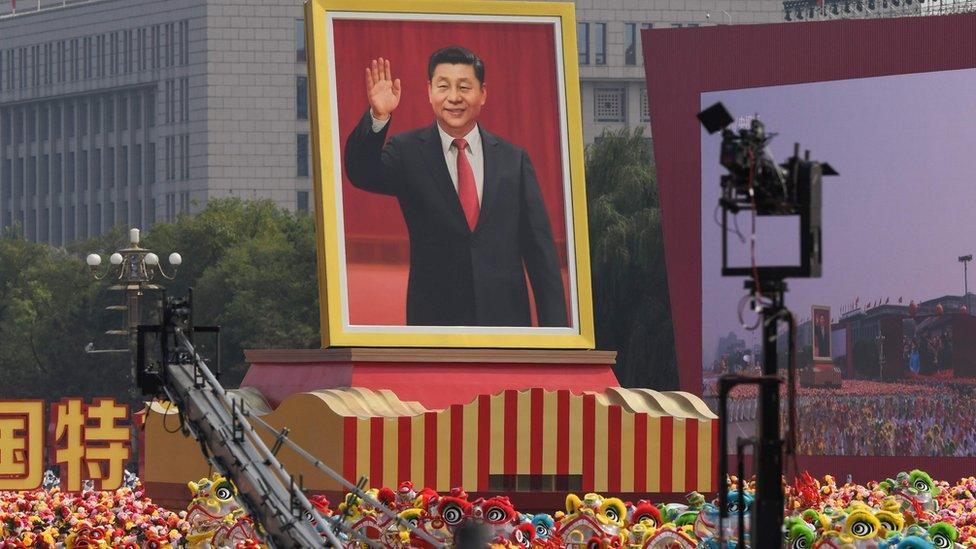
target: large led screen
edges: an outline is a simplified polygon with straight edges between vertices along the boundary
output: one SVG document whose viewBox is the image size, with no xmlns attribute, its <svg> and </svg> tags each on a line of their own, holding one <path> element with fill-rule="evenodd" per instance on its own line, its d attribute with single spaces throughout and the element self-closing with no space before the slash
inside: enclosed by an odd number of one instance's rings
<svg viewBox="0 0 976 549">
<path fill-rule="evenodd" d="M 763 360 L 760 334 L 742 327 L 756 321 L 747 309 L 739 319 L 744 278 L 722 278 L 719 248 L 723 233 L 715 220 L 720 185 L 719 136 L 705 133 L 694 115 L 719 100 L 734 114 L 737 128 L 750 123 L 756 115 L 776 137 L 768 150 L 781 163 L 792 154 L 795 141 L 815 159 L 830 162 L 842 175 L 823 180 L 823 276 L 818 279 L 789 279 L 786 303 L 797 320 L 796 362 L 800 368 L 798 466 L 815 474 L 849 474 L 862 481 L 920 467 L 945 478 L 969 474 L 976 460 L 976 441 L 969 412 L 976 394 L 976 309 L 965 275 L 976 246 L 973 217 L 968 206 L 976 197 L 968 172 L 976 133 L 976 70 L 976 15 L 957 15 L 643 31 L 643 40 L 680 387 L 714 402 L 715 379 L 724 372 L 757 373 Z M 758 264 L 799 264 L 798 220 L 759 218 L 756 231 Z M 727 233 L 731 265 L 750 265 L 751 217 L 740 214 Z M 733 438 L 754 434 L 755 400 L 744 388 L 735 390 L 731 412 Z M 778 359 L 784 365 L 786 348 L 782 343 Z"/>
</svg>

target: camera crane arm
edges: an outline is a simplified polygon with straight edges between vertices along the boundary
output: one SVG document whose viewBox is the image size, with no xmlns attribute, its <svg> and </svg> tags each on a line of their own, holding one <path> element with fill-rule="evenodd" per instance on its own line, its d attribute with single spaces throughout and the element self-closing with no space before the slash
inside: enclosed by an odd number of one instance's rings
<svg viewBox="0 0 976 549">
<path fill-rule="evenodd" d="M 298 485 L 264 443 L 244 417 L 242 401 L 228 394 L 213 375 L 181 328 L 174 326 L 172 333 L 178 352 L 174 360 L 162 365 L 163 390 L 171 402 L 177 406 L 185 422 L 209 455 L 216 468 L 227 473 L 237 486 L 241 502 L 255 522 L 264 528 L 268 545 L 275 548 L 321 547 L 325 541 L 307 517 L 312 516 L 321 524 L 330 524 L 305 497 Z M 323 528 L 324 533 L 333 547 L 341 546 L 331 528 Z"/>
</svg>

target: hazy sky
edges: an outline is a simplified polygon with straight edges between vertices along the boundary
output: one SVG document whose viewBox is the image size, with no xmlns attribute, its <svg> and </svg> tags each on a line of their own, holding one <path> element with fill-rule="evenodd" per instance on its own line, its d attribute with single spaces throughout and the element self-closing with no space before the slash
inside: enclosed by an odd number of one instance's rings
<svg viewBox="0 0 976 549">
<path fill-rule="evenodd" d="M 859 295 L 861 304 L 879 299 L 924 300 L 946 294 L 963 294 L 963 269 L 956 257 L 976 252 L 976 70 L 965 70 L 705 93 L 701 99 L 702 108 L 721 100 L 735 117 L 759 114 L 768 131 L 780 133 L 769 148 L 777 162 L 786 161 L 796 140 L 817 160 L 829 162 L 842 175 L 823 179 L 823 278 L 788 281 L 787 305 L 800 319 L 809 317 L 811 304 L 830 306 L 835 319 L 842 308 Z M 718 337 L 734 331 L 752 345 L 753 335 L 738 327 L 736 307 L 744 292 L 741 278 L 721 278 L 721 230 L 713 221 L 720 191 L 719 176 L 726 171 L 717 163 L 721 138 L 702 131 L 702 170 L 703 360 L 712 361 Z M 760 226 L 758 245 L 760 264 L 797 262 L 797 223 L 794 217 L 786 230 L 777 225 Z M 739 228 L 747 235 L 751 220 L 740 213 Z M 976 263 L 971 263 L 970 283 L 976 288 Z"/>
</svg>

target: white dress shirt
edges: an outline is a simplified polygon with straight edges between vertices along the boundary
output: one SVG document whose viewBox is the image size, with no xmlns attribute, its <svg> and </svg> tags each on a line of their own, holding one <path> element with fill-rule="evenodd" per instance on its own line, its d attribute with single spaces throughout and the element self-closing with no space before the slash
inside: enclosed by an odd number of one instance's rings
<svg viewBox="0 0 976 549">
<path fill-rule="evenodd" d="M 468 144 L 466 151 L 467 158 L 474 174 L 479 204 L 482 202 L 484 175 L 484 163 L 483 144 L 477 124 L 464 138 Z M 448 134 L 437 124 L 438 131 L 446 164 L 456 192 L 458 187 L 457 160 L 458 149 L 453 144 L 454 138 Z M 390 119 L 378 120 L 370 112 L 372 120 L 372 130 L 376 133 L 382 131 Z"/>
</svg>

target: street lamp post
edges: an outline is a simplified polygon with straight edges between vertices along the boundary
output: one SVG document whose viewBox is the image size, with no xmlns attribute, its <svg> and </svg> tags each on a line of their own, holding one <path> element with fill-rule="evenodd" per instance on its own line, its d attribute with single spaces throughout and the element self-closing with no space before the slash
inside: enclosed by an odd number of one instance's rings
<svg viewBox="0 0 976 549">
<path fill-rule="evenodd" d="M 172 281 L 183 260 L 179 253 L 171 253 L 168 258 L 172 270 L 168 274 L 163 268 L 157 255 L 150 250 L 139 247 L 140 229 L 134 228 L 129 231 L 130 245 L 109 255 L 109 264 L 103 272 L 100 268 L 102 261 L 101 255 L 93 253 L 87 256 L 86 261 L 94 278 L 99 281 L 110 277 L 116 283 L 108 289 L 125 293 L 124 304 L 107 306 L 108 310 L 124 311 L 124 329 L 106 331 L 107 335 L 128 336 L 129 344 L 127 349 L 110 349 L 96 350 L 93 343 L 89 343 L 85 348 L 86 353 L 131 353 L 134 365 L 135 357 L 134 351 L 138 326 L 141 322 L 141 299 L 146 291 L 162 290 L 162 286 L 152 282 L 158 275 Z"/>
<path fill-rule="evenodd" d="M 964 301 L 968 293 L 968 262 L 973 260 L 973 256 L 971 254 L 958 257 L 958 261 L 963 263 L 964 267 Z"/>
</svg>

